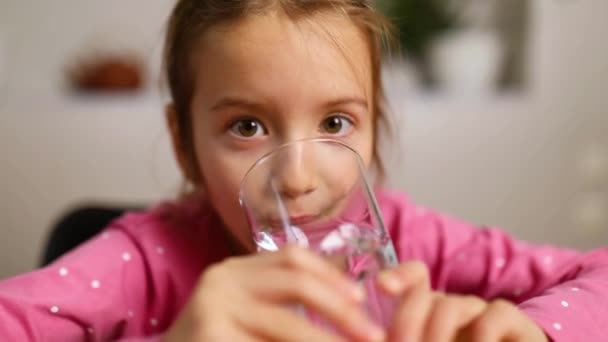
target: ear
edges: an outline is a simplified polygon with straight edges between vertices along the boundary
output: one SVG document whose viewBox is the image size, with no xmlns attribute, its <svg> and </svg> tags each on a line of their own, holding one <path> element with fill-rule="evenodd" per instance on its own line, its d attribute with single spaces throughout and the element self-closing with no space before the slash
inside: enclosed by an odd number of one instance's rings
<svg viewBox="0 0 608 342">
<path fill-rule="evenodd" d="M 182 133 L 184 128 L 179 126 L 178 114 L 173 103 L 169 103 L 165 108 L 166 124 L 170 134 L 173 149 L 176 160 L 181 171 L 186 180 L 193 182 L 191 161 L 189 159 L 189 154 L 184 144 L 182 137 Z"/>
</svg>

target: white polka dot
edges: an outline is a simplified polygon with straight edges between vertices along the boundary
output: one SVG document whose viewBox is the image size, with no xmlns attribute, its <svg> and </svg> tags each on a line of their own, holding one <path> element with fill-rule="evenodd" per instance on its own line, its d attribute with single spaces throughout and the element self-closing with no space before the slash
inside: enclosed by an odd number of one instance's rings
<svg viewBox="0 0 608 342">
<path fill-rule="evenodd" d="M 558 330 L 562 330 L 562 325 L 559 323 L 555 322 L 554 324 L 553 322 L 553 327 L 554 329 L 560 331 Z"/>
<path fill-rule="evenodd" d="M 53 306 L 50 308 L 50 312 L 53 313 L 58 313 L 59 311 L 59 307 L 57 306 Z"/>
<path fill-rule="evenodd" d="M 581 290 L 577 287 L 572 287 L 570 290 L 574 292 L 577 292 Z"/>
<path fill-rule="evenodd" d="M 569 308 L 569 303 L 567 301 L 563 300 L 562 299 L 561 304 L 562 306 L 567 308 L 568 306 Z"/>
<path fill-rule="evenodd" d="M 59 275 L 63 277 L 67 276 L 69 272 L 67 268 L 65 267 L 61 267 L 59 270 Z"/>
<path fill-rule="evenodd" d="M 520 288 L 516 288 L 513 292 L 513 295 L 516 297 L 522 296 L 521 295 L 523 292 L 524 291 Z"/>
<path fill-rule="evenodd" d="M 100 281 L 96 280 L 93 280 L 91 283 L 91 287 L 96 289 L 100 287 Z"/>
<path fill-rule="evenodd" d="M 122 259 L 125 261 L 129 261 L 131 260 L 131 256 L 130 253 L 126 252 L 125 251 L 122 255 Z"/>
<path fill-rule="evenodd" d="M 158 325 L 158 320 L 156 318 L 152 318 L 151 320 L 150 318 L 150 322 L 151 326 L 155 326 L 154 327 Z"/>
<path fill-rule="evenodd" d="M 104 239 L 108 239 L 110 236 L 111 235 L 107 232 L 103 232 L 105 233 L 102 233 L 101 238 Z"/>
<path fill-rule="evenodd" d="M 90 334 L 94 334 L 94 329 L 90 327 L 88 329 L 87 327 L 87 332 Z"/>
<path fill-rule="evenodd" d="M 159 246 L 156 248 L 156 252 L 161 255 L 165 253 L 165 251 L 163 247 Z"/>
<path fill-rule="evenodd" d="M 131 310 L 130 309 L 127 313 L 127 315 L 129 318 L 133 318 L 134 316 L 134 312 Z"/>
<path fill-rule="evenodd" d="M 503 258 L 498 258 L 495 262 L 496 267 L 501 268 L 503 268 L 505 266 L 506 262 L 507 261 Z"/>
<path fill-rule="evenodd" d="M 549 265 L 553 263 L 553 257 L 548 255 L 543 258 L 543 262 L 545 265 Z"/>
</svg>

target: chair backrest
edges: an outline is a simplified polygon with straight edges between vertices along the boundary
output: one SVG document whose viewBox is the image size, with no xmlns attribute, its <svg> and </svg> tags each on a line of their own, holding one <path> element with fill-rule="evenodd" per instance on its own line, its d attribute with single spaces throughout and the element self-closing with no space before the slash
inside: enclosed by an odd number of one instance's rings
<svg viewBox="0 0 608 342">
<path fill-rule="evenodd" d="M 126 211 L 140 209 L 135 207 L 115 207 L 99 205 L 90 205 L 86 206 L 82 206 L 70 211 L 59 219 L 52 229 L 47 239 L 46 245 L 43 251 L 41 266 L 45 266 L 64 254 L 97 234 L 107 227 L 111 222 L 125 213 Z"/>
</svg>

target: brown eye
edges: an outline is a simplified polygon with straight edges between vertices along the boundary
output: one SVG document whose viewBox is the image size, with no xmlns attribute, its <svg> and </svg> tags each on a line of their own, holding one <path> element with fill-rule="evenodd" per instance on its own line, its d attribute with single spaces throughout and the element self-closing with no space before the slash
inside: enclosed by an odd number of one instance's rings
<svg viewBox="0 0 608 342">
<path fill-rule="evenodd" d="M 250 138 L 265 134 L 262 124 L 258 121 L 254 119 L 244 119 L 240 120 L 232 125 L 231 130 L 233 133 L 241 137 Z"/>
<path fill-rule="evenodd" d="M 352 124 L 350 120 L 344 117 L 335 115 L 325 119 L 322 124 L 322 130 L 326 133 L 334 135 L 343 135 L 348 134 L 351 128 L 352 128 Z"/>
</svg>

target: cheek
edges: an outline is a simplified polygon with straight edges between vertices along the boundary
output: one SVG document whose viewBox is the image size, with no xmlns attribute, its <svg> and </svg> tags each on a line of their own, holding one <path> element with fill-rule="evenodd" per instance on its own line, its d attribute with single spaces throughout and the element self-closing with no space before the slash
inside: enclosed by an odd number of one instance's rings
<svg viewBox="0 0 608 342">
<path fill-rule="evenodd" d="M 230 167 L 231 163 L 218 162 L 200 166 L 203 174 L 204 184 L 204 191 L 207 195 L 212 205 L 226 227 L 234 237 L 238 239 L 243 244 L 247 245 L 251 239 L 247 221 L 244 212 L 240 206 L 238 199 L 239 194 L 240 182 L 243 176 L 237 168 Z"/>
<path fill-rule="evenodd" d="M 203 191 L 229 231 L 236 238 L 243 244 L 248 246 L 251 240 L 250 233 L 244 212 L 241 208 L 238 200 L 241 181 L 250 165 L 248 158 L 241 157 L 227 150 L 219 144 L 215 144 L 211 139 L 199 139 L 195 143 L 201 179 L 203 180 Z"/>
<path fill-rule="evenodd" d="M 373 129 L 371 122 L 364 124 L 359 134 L 355 137 L 351 143 L 353 147 L 357 150 L 363 161 L 366 168 L 369 169 L 372 163 L 373 156 L 375 147 L 375 141 Z"/>
</svg>

